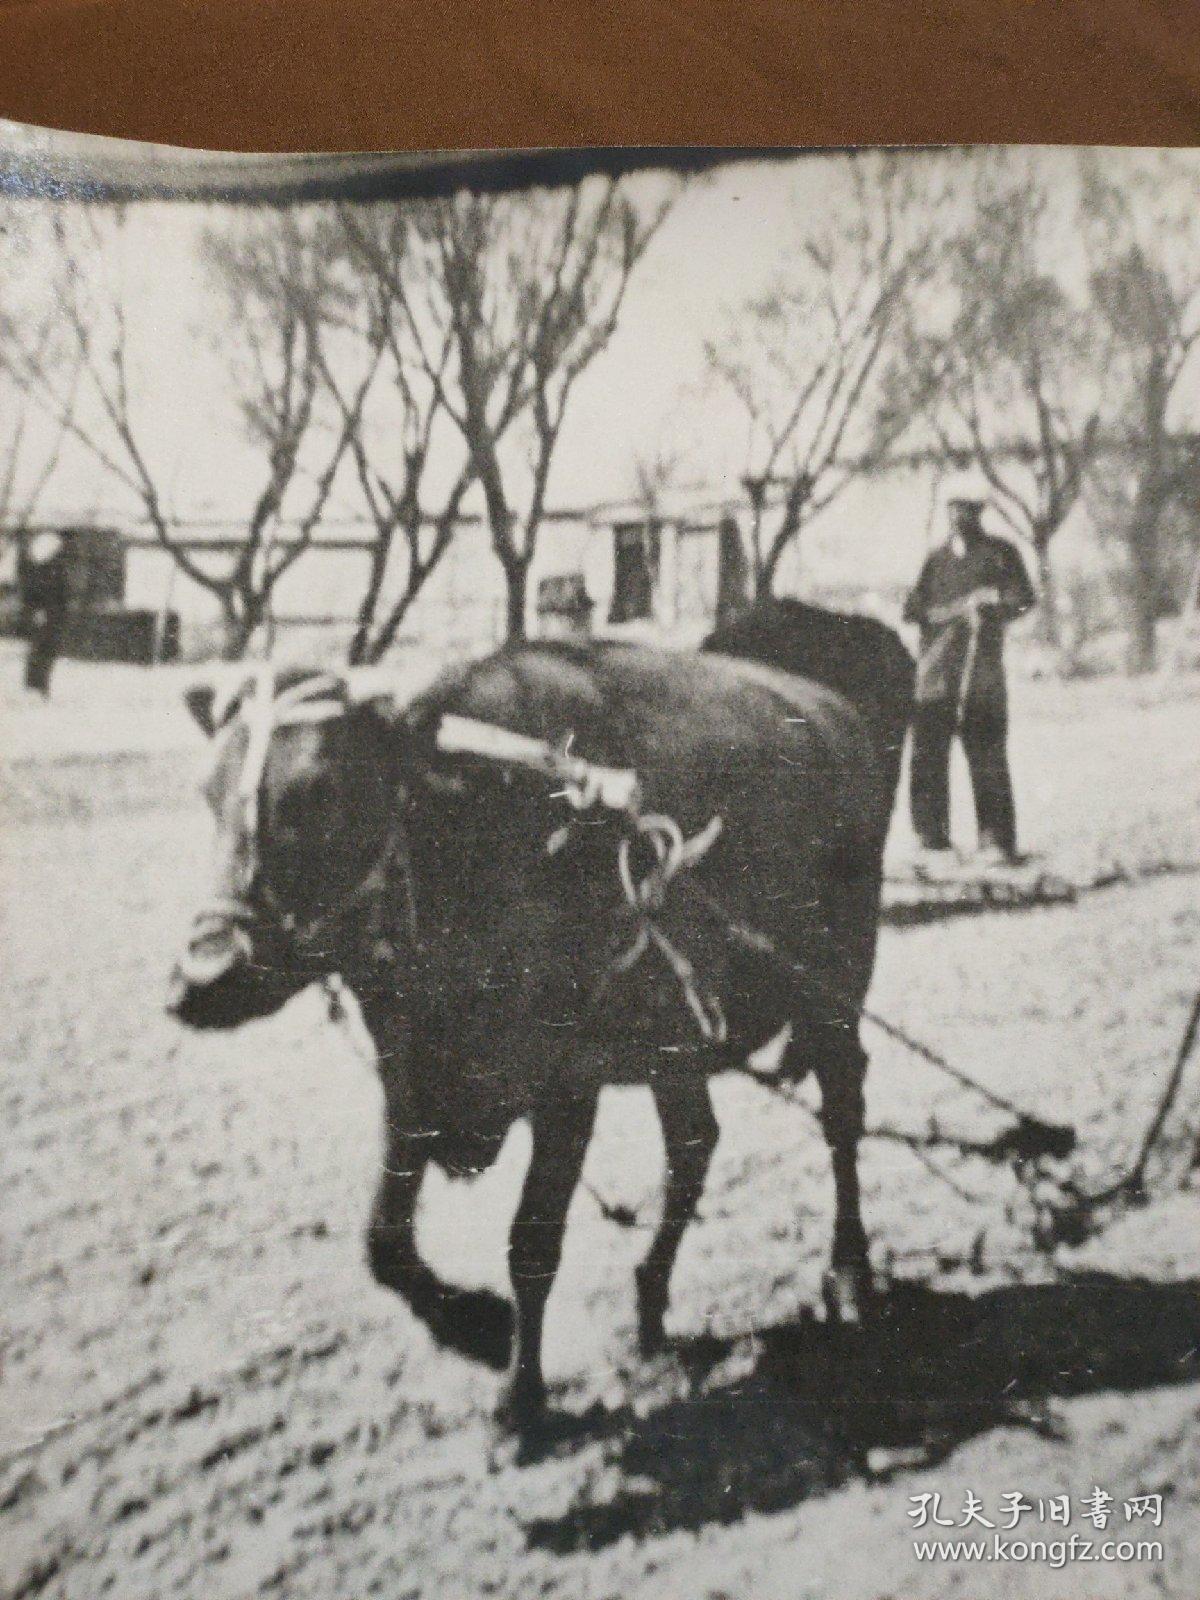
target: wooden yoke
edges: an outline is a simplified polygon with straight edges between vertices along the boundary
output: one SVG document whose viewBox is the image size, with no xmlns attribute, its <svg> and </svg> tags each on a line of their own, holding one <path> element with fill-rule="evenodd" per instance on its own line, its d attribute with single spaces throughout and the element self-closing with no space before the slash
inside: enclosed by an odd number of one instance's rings
<svg viewBox="0 0 1200 1600">
<path fill-rule="evenodd" d="M 563 794 L 575 809 L 584 810 L 598 804 L 618 812 L 635 813 L 640 805 L 641 789 L 636 771 L 593 764 L 551 744 L 489 723 L 448 713 L 442 717 L 436 738 L 437 750 L 449 754 L 468 754 L 542 773 L 564 783 Z"/>
</svg>

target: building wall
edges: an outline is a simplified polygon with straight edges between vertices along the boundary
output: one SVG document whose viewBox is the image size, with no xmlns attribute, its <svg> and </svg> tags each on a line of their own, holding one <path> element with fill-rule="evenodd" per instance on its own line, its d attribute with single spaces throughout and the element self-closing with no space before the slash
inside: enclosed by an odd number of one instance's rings
<svg viewBox="0 0 1200 1600">
<path fill-rule="evenodd" d="M 779 566 L 777 591 L 893 618 L 930 544 L 942 534 L 935 473 L 927 467 L 897 470 L 859 480 L 807 529 Z M 337 658 L 348 642 L 368 569 L 367 551 L 352 544 L 367 539 L 367 525 L 341 521 L 288 571 L 275 594 L 276 648 L 280 654 Z M 487 647 L 503 638 L 505 611 L 504 576 L 481 523 L 465 523 L 405 619 L 400 636 L 403 647 L 432 642 L 452 650 Z M 696 492 L 678 495 L 662 512 L 661 554 L 652 621 L 654 632 L 689 640 L 704 630 L 714 614 L 717 594 L 719 507 Z M 645 515 L 635 504 L 592 513 L 548 518 L 542 529 L 529 583 L 529 632 L 536 632 L 535 604 L 539 578 L 582 572 L 599 632 L 607 629 L 614 584 L 613 524 Z M 182 652 L 191 659 L 211 655 L 220 645 L 220 613 L 214 598 L 179 571 L 168 556 L 142 539 L 128 551 L 126 603 L 131 607 L 176 610 L 182 618 Z M 1056 546 L 1069 569 L 1096 562 L 1096 541 L 1087 528 L 1065 527 Z M 195 537 L 236 537 L 237 528 L 198 530 Z M 217 572 L 229 553 L 196 556 Z M 404 570 L 399 562 L 384 589 L 395 594 Z M 631 624 L 625 631 L 646 631 L 645 625 Z"/>
<path fill-rule="evenodd" d="M 366 525 L 343 525 L 303 555 L 277 584 L 273 604 L 277 644 L 281 654 L 337 655 L 348 642 L 368 574 L 369 555 L 350 541 L 366 538 Z M 502 640 L 505 626 L 505 583 L 485 528 L 471 522 L 463 525 L 404 619 L 400 636 L 406 640 L 434 639 L 452 645 L 492 644 Z M 221 612 L 216 597 L 181 571 L 167 553 L 139 539 L 127 552 L 126 604 L 132 608 L 176 610 L 181 617 L 182 653 L 190 659 L 202 659 L 220 648 Z M 572 518 L 546 522 L 531 571 L 529 627 L 534 630 L 533 606 L 537 582 L 541 576 L 584 570 L 588 573 L 590 591 L 606 609 L 611 590 L 611 553 L 587 522 Z M 195 560 L 216 574 L 231 558 L 228 553 L 191 550 Z M 388 576 L 381 598 L 384 606 L 398 594 L 405 570 L 398 561 Z M 234 536 L 232 530 L 205 530 L 207 537 Z"/>
</svg>

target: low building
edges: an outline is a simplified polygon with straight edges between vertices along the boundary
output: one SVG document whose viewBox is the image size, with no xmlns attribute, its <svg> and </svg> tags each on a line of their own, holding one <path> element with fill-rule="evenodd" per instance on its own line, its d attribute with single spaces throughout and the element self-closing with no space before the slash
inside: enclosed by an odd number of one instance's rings
<svg viewBox="0 0 1200 1600">
<path fill-rule="evenodd" d="M 696 486 L 662 495 L 652 508 L 633 500 L 579 510 L 557 510 L 544 519 L 528 579 L 528 633 L 573 631 L 579 624 L 559 615 L 552 600 L 539 614 L 539 595 L 585 594 L 590 605 L 589 630 L 694 643 L 710 628 L 721 606 L 751 585 L 750 514 L 739 486 L 729 495 Z M 893 620 L 931 542 L 941 536 L 937 472 L 926 462 L 862 476 L 807 527 L 779 564 L 775 591 Z M 373 529 L 362 519 L 333 517 L 324 523 L 314 544 L 287 571 L 273 594 L 268 634 L 280 655 L 336 660 L 345 653 L 366 584 Z M 480 517 L 464 517 L 449 548 L 402 622 L 395 649 L 460 654 L 490 647 L 504 638 L 507 612 L 504 574 Z M 119 609 L 142 616 L 139 627 L 162 648 L 178 621 L 178 651 L 189 660 L 219 654 L 224 631 L 216 596 L 189 578 L 146 528 L 93 515 L 89 525 L 120 546 Z M 1097 537 L 1082 501 L 1054 542 L 1061 603 L 1097 607 L 1105 623 L 1120 609 L 1120 554 Z M 243 546 L 239 525 L 212 520 L 178 525 L 192 561 L 214 575 L 226 571 Z M 399 592 L 404 573 L 398 560 L 384 582 L 383 603 Z M 115 588 L 104 605 L 113 610 L 118 598 Z"/>
</svg>

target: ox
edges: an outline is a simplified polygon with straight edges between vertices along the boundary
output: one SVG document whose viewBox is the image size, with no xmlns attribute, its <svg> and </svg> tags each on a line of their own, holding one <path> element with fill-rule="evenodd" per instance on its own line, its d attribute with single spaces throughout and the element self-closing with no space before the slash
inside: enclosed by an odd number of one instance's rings
<svg viewBox="0 0 1200 1600">
<path fill-rule="evenodd" d="M 898 785 L 904 741 L 911 718 L 915 688 L 915 662 L 895 630 L 875 618 L 833 611 L 788 597 L 765 599 L 718 627 L 703 642 L 701 649 L 759 662 L 814 681 L 839 693 L 862 713 L 878 747 L 886 786 L 893 796 Z"/>
<path fill-rule="evenodd" d="M 212 901 L 200 911 L 174 977 L 170 1010 L 192 1028 L 227 1028 L 273 1012 L 309 983 L 338 975 L 354 995 L 376 1048 L 386 1107 L 385 1155 L 366 1240 L 371 1272 L 401 1296 L 441 1342 L 508 1372 L 499 1418 L 519 1434 L 544 1417 L 541 1324 L 602 1085 L 648 1084 L 657 1105 L 668 1160 L 663 1220 L 635 1279 L 642 1350 L 660 1346 L 673 1261 L 700 1196 L 719 1131 L 707 1091 L 710 1073 L 746 1065 L 749 1055 L 790 1026 L 781 1071 L 792 1080 L 816 1074 L 837 1204 L 826 1298 L 832 1317 L 858 1319 L 871 1287 L 857 1173 L 866 1061 L 857 1030 L 873 966 L 891 783 L 867 723 L 846 700 L 812 682 L 717 654 L 687 655 L 616 643 L 516 646 L 449 672 L 410 704 L 357 697 L 354 675 L 261 671 L 222 706 L 210 690 L 192 692 L 188 704 L 217 744 L 207 795 L 217 821 L 219 867 Z M 445 1285 L 416 1252 L 413 1218 L 428 1162 L 458 1174 L 488 1165 L 518 1117 L 532 1129 L 532 1154 L 509 1241 L 513 1301 Z M 639 775 L 644 813 L 661 813 L 704 850 L 648 910 L 623 893 L 617 864 L 637 877 L 655 864 L 629 815 L 599 807 L 580 811 L 547 776 L 438 746 L 445 719 L 470 718 Z"/>
</svg>

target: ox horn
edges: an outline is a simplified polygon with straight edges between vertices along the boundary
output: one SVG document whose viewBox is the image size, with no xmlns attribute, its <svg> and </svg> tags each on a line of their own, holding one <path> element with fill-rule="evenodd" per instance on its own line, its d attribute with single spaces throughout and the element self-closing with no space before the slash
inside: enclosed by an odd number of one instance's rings
<svg viewBox="0 0 1200 1600">
<path fill-rule="evenodd" d="M 211 736 L 224 723 L 237 696 L 243 691 L 254 676 L 254 668 L 243 665 L 212 668 L 202 677 L 187 686 L 183 693 L 184 703 L 194 719 L 206 735 Z"/>
<path fill-rule="evenodd" d="M 394 669 L 376 666 L 360 667 L 347 668 L 341 675 L 348 701 L 352 704 L 361 704 L 376 700 L 387 699 L 394 700 L 399 696 L 402 686 L 399 675 Z"/>
<path fill-rule="evenodd" d="M 380 700 L 389 700 L 398 708 L 404 707 L 431 686 L 444 670 L 444 662 L 436 657 L 423 656 L 418 660 L 406 662 L 402 668 L 395 665 L 350 667 L 342 673 L 348 700 L 354 704 Z"/>
</svg>

